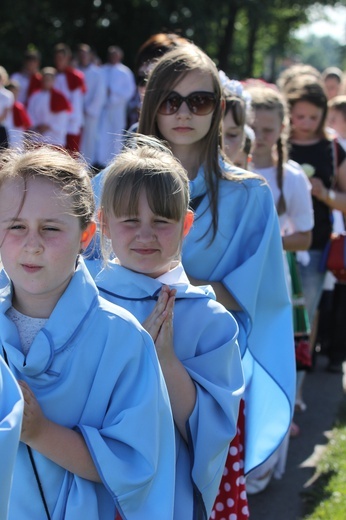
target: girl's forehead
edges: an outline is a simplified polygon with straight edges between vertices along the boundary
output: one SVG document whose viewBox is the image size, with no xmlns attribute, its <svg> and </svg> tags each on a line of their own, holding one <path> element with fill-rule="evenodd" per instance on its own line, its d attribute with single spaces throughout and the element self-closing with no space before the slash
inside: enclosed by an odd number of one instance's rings
<svg viewBox="0 0 346 520">
<path fill-rule="evenodd" d="M 55 182 L 42 176 L 30 177 L 24 180 L 23 178 L 18 176 L 13 178 L 7 179 L 0 185 L 0 205 L 5 210 L 16 214 L 21 207 L 23 211 L 29 210 L 38 214 L 41 212 L 47 213 L 48 212 L 61 213 L 70 212 L 72 205 L 72 197 L 63 192 L 62 188 Z"/>
<path fill-rule="evenodd" d="M 299 100 L 293 105 L 292 110 L 292 111 L 304 113 L 318 112 L 322 112 L 322 108 L 309 101 L 305 100 Z"/>
<path fill-rule="evenodd" d="M 201 91 L 206 90 L 213 90 L 213 79 L 211 73 L 206 72 L 198 69 L 189 71 L 183 74 L 179 77 L 174 90 L 176 90 L 176 87 L 186 87 L 191 89 L 189 90 L 197 90 Z"/>
</svg>

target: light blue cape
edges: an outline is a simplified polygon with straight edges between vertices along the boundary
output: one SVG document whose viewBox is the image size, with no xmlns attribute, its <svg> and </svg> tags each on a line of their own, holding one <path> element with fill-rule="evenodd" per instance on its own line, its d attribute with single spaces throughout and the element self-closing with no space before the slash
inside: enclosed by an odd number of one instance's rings
<svg viewBox="0 0 346 520">
<path fill-rule="evenodd" d="M 0 354 L 0 473 L 1 477 L 0 490 L 0 519 L 7 520 L 8 504 L 12 480 L 14 465 L 19 443 L 21 429 L 23 409 L 24 403 L 21 391 L 11 372 Z"/>
<path fill-rule="evenodd" d="M 221 180 L 219 186 L 218 211 L 219 218 L 216 239 L 211 243 L 211 214 L 203 167 L 196 178 L 190 182 L 191 198 L 205 194 L 196 212 L 194 225 L 183 243 L 182 261 L 187 274 L 202 280 L 222 282 L 242 308 L 242 312 L 232 312 L 239 325 L 239 344 L 241 351 L 246 382 L 245 473 L 264 462 L 281 442 L 287 433 L 292 417 L 295 398 L 295 364 L 292 313 L 284 272 L 282 243 L 277 215 L 270 188 L 260 178 L 244 179 L 241 170 L 234 168 L 233 172 L 240 180 Z"/>
<path fill-rule="evenodd" d="M 235 320 L 225 308 L 214 300 L 215 296 L 210 287 L 201 288 L 192 286 L 183 272 L 178 283 L 168 283 L 177 290 L 174 308 L 173 339 L 175 352 L 196 385 L 197 397 L 195 406 L 187 424 L 190 439 L 188 447 L 176 427 L 176 488 L 174 520 L 195 518 L 208 520 L 219 488 L 230 443 L 236 431 L 239 403 L 243 390 L 243 376 L 240 355 L 237 343 L 238 328 Z M 96 282 L 102 296 L 132 312 L 140 322 L 144 321 L 154 308 L 160 291 L 164 282 L 129 270 L 111 261 L 106 268 L 96 277 Z"/>
<path fill-rule="evenodd" d="M 33 391 L 45 415 L 54 422 L 79 431 L 83 436 L 102 480 L 100 485 L 72 474 L 34 450 L 34 456 L 52 519 L 115 520 L 116 506 L 125 520 L 140 520 L 147 518 L 173 518 L 175 471 L 174 429 L 167 391 L 151 338 L 130 313 L 100 298 L 95 285 L 83 262 L 80 261 L 76 271 L 45 325 L 36 336 L 26 357 L 22 354 L 17 327 L 7 316 L 5 311 L 12 305 L 12 287 L 4 274 L 5 286 L 0 291 L 0 339 L 8 357 L 9 366 L 16 378 L 25 380 Z M 25 445 L 20 443 L 14 474 L 9 515 L 10 520 L 44 519 L 43 507 Z"/>
</svg>

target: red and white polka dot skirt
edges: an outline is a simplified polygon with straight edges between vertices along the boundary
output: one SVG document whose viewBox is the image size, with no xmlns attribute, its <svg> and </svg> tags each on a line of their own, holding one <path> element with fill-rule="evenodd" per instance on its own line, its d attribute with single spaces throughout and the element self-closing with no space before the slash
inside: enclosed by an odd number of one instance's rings
<svg viewBox="0 0 346 520">
<path fill-rule="evenodd" d="M 245 520 L 249 518 L 249 513 L 246 489 L 245 485 L 244 466 L 244 428 L 245 424 L 244 407 L 243 399 L 240 406 L 237 428 L 237 433 L 230 445 L 228 456 L 226 462 L 225 467 L 218 494 L 214 504 L 213 510 L 211 514 L 210 520 Z"/>
</svg>

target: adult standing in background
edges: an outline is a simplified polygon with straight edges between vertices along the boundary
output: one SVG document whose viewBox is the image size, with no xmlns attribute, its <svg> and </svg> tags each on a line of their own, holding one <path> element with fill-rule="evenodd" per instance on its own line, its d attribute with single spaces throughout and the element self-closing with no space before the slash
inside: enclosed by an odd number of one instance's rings
<svg viewBox="0 0 346 520">
<path fill-rule="evenodd" d="M 121 150 L 123 138 L 123 134 L 127 127 L 127 106 L 135 91 L 136 86 L 133 72 L 126 66 L 122 63 L 123 55 L 123 50 L 116 46 L 112 46 L 108 48 L 108 63 L 104 64 L 101 68 L 106 87 L 106 99 L 101 116 L 100 129 L 100 140 L 97 152 L 97 163 L 101 166 L 105 166 Z"/>
<path fill-rule="evenodd" d="M 72 53 L 70 48 L 65 43 L 59 43 L 54 48 L 54 60 L 57 71 L 54 87 L 65 95 L 72 106 L 72 111 L 69 119 L 68 126 L 69 130 L 66 139 L 66 148 L 70 151 L 80 151 L 81 132 L 83 124 L 83 110 L 84 94 L 86 90 L 83 73 L 71 66 Z"/>
<path fill-rule="evenodd" d="M 77 49 L 77 67 L 84 75 L 86 86 L 86 92 L 84 98 L 84 121 L 81 140 L 81 152 L 86 159 L 88 163 L 92 165 L 96 164 L 96 148 L 98 140 L 98 126 L 101 113 L 105 101 L 106 93 L 104 78 L 100 68 L 93 63 L 93 54 L 90 46 L 86 44 L 80 44 Z"/>
</svg>

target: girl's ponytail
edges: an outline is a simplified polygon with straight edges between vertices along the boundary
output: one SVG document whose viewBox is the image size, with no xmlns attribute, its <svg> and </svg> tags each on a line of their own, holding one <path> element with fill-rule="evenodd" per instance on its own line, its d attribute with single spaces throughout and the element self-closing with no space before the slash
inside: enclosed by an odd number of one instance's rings
<svg viewBox="0 0 346 520">
<path fill-rule="evenodd" d="M 283 142 L 280 136 L 277 142 L 277 172 L 276 177 L 277 183 L 278 189 L 279 187 L 280 195 L 277 204 L 277 212 L 279 216 L 285 213 L 286 209 L 286 203 L 283 192 L 284 172 L 284 164 L 285 158 Z"/>
</svg>

